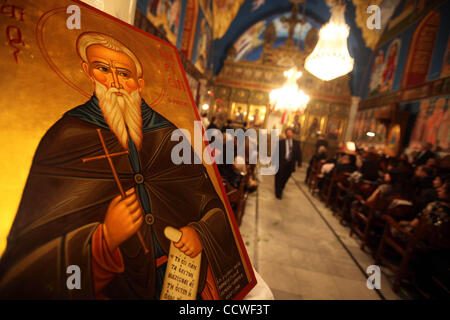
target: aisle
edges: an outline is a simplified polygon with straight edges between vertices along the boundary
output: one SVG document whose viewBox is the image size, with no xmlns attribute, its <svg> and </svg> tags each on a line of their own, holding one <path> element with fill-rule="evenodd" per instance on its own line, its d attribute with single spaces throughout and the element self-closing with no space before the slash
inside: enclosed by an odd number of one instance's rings
<svg viewBox="0 0 450 320">
<path fill-rule="evenodd" d="M 270 287 L 276 299 L 367 299 L 376 300 L 382 298 L 373 290 L 369 290 L 366 285 L 366 277 L 362 270 L 374 262 L 369 255 L 359 250 L 356 240 L 350 238 L 345 240 L 347 249 L 355 256 L 360 266 L 354 260 L 327 224 L 333 224 L 322 218 L 325 214 L 320 207 L 320 202 L 308 199 L 300 189 L 307 190 L 303 183 L 304 169 L 296 172 L 288 182 L 281 201 L 274 197 L 273 176 L 263 176 L 257 193 L 251 195 L 249 199 L 241 228 L 241 232 L 253 265 Z M 382 283 L 383 295 L 388 299 L 397 299 L 396 295 L 392 294 L 389 285 L 383 275 Z M 341 226 L 332 226 L 337 235 L 344 238 L 348 235 L 348 229 Z"/>
</svg>

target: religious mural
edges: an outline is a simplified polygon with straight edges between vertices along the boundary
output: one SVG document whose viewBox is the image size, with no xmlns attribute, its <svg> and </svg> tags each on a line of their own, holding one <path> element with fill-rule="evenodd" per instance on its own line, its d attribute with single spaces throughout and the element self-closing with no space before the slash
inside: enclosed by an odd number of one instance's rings
<svg viewBox="0 0 450 320">
<path fill-rule="evenodd" d="M 214 0 L 212 2 L 214 21 L 214 39 L 222 38 L 225 34 L 229 27 L 245 0 Z"/>
<path fill-rule="evenodd" d="M 423 143 L 429 142 L 442 151 L 448 152 L 448 143 L 446 118 L 448 99 L 448 87 L 447 83 L 449 58 L 447 46 L 438 45 L 437 41 L 445 41 L 445 32 L 449 33 L 444 21 L 448 20 L 448 2 L 442 1 L 439 7 L 436 2 L 422 1 L 403 1 L 378 41 L 378 48 L 374 52 L 373 64 L 368 71 L 367 87 L 363 89 L 368 93 L 368 97 L 359 104 L 362 109 L 357 116 L 354 129 L 354 139 L 365 144 L 373 143 L 382 147 L 381 142 L 376 140 L 381 136 L 377 131 L 378 124 L 386 137 L 386 151 L 394 154 L 392 139 L 396 141 L 397 136 L 392 126 L 388 126 L 390 132 L 385 132 L 382 124 L 371 119 L 370 110 L 377 110 L 378 106 L 397 104 L 399 107 L 396 120 L 401 122 L 400 145 L 408 146 L 412 149 L 420 149 Z M 402 56 L 403 60 L 399 60 L 400 50 L 403 45 Z M 367 131 L 375 134 L 367 135 Z M 393 88 L 400 90 L 394 92 Z"/>
<path fill-rule="evenodd" d="M 330 118 L 328 121 L 326 128 L 325 133 L 326 138 L 332 140 L 337 140 L 341 132 L 342 132 L 343 120 L 335 118 Z"/>
<path fill-rule="evenodd" d="M 387 26 L 390 20 L 396 9 L 401 2 L 401 0 L 353 0 L 353 5 L 354 3 L 356 13 L 355 17 L 355 21 L 356 25 L 360 28 L 362 32 L 362 36 L 367 47 L 374 50 L 383 32 Z M 371 5 L 377 5 L 382 13 L 380 16 L 380 24 L 381 30 L 373 29 L 369 29 L 367 26 L 367 20 L 375 13 L 372 11 L 368 11 L 368 7 Z"/>
<path fill-rule="evenodd" d="M 393 40 L 385 51 L 382 49 L 377 50 L 373 65 L 371 70 L 369 86 L 369 96 L 384 92 L 390 91 L 394 80 L 395 73 L 397 66 L 398 56 L 400 52 L 401 41 L 402 40 L 398 39 Z"/>
<path fill-rule="evenodd" d="M 211 47 L 212 35 L 212 31 L 209 23 L 205 15 L 201 9 L 198 16 L 197 26 L 196 39 L 194 43 L 194 48 L 193 52 L 192 61 L 197 68 L 198 68 L 200 72 L 204 72 L 208 67 L 210 51 Z"/>
<path fill-rule="evenodd" d="M 10 0 L 7 4 L 15 7 L 21 15 L 0 18 L 0 30 L 12 29 L 25 45 L 18 47 L 18 41 L 0 47 L 0 69 L 15 76 L 13 80 L 5 78 L 1 82 L 5 91 L 0 97 L 0 116 L 0 138 L 2 143 L 0 221 L 0 298 L 19 299 L 242 299 L 256 283 L 255 277 L 216 166 L 203 161 L 196 165 L 188 163 L 175 164 L 171 155 L 178 142 L 170 139 L 179 127 L 194 137 L 194 121 L 200 120 L 176 49 L 159 39 L 139 31 L 79 2 L 56 0 L 42 2 Z M 83 18 L 80 28 L 67 29 L 69 15 L 67 9 L 71 4 L 78 7 Z M 204 154 L 205 144 L 198 150 L 189 142 L 182 152 L 192 159 Z"/>
<path fill-rule="evenodd" d="M 267 106 L 263 105 L 250 105 L 249 107 L 248 126 L 252 128 L 261 128 L 264 124 L 264 122 L 267 110 Z"/>
<path fill-rule="evenodd" d="M 386 129 L 385 125 L 375 119 L 375 114 L 378 110 L 382 110 L 387 107 L 379 107 L 360 111 L 358 113 L 355 121 L 353 135 L 353 140 L 358 143 L 362 145 L 370 145 L 380 147 L 384 147 L 386 140 Z"/>
<path fill-rule="evenodd" d="M 200 7 L 205 15 L 210 24 L 212 23 L 212 4 L 213 0 L 199 0 L 199 3 Z"/>
<path fill-rule="evenodd" d="M 450 76 L 450 35 L 447 41 L 447 45 L 446 50 L 444 56 L 442 68 L 441 75 L 442 78 Z"/>
<path fill-rule="evenodd" d="M 403 73 L 402 88 L 405 88 L 418 85 L 423 83 L 426 81 L 433 54 L 433 51 L 440 24 L 440 13 L 434 10 L 429 12 L 425 18 L 420 22 L 415 30 L 413 35 L 404 72 Z"/>
<path fill-rule="evenodd" d="M 188 1 L 186 3 L 186 8 L 184 13 L 182 34 L 180 46 L 179 47 L 181 52 L 187 59 L 192 60 L 192 54 L 194 45 L 196 30 L 199 7 L 195 0 Z"/>
<path fill-rule="evenodd" d="M 176 45 L 178 37 L 180 33 L 181 27 L 180 22 L 182 14 L 182 0 L 147 0 L 147 6 L 146 15 L 149 20 L 158 28 L 163 32 L 172 44 Z"/>
<path fill-rule="evenodd" d="M 240 36 L 234 45 L 235 52 L 235 56 L 233 57 L 234 61 L 239 61 L 248 54 L 255 48 L 263 44 L 263 39 L 261 37 L 265 29 L 265 21 L 260 21 L 251 26 L 251 27 Z"/>
<path fill-rule="evenodd" d="M 242 123 L 247 120 L 247 115 L 248 113 L 247 108 L 248 110 L 248 106 L 247 104 L 239 103 L 233 103 L 231 109 L 231 119 L 235 122 Z"/>
<path fill-rule="evenodd" d="M 448 106 L 449 102 L 449 96 L 439 96 L 441 97 L 428 98 L 406 104 L 407 106 L 417 108 L 415 116 L 411 118 L 409 125 L 410 129 L 406 131 L 409 136 L 405 137 L 407 142 L 407 146 L 412 149 L 421 149 L 423 144 L 428 142 L 443 152 L 450 152 L 450 147 L 449 143 L 450 139 L 449 124 L 450 126 L 450 114 Z M 387 152 L 395 153 L 402 142 L 398 140 L 403 139 L 397 129 L 390 128 L 388 133 L 386 133 L 386 126 L 376 119 L 375 113 L 389 107 L 378 107 L 359 111 L 355 121 L 353 135 L 353 140 L 362 146 L 369 145 L 377 146 L 381 148 L 386 147 Z M 404 104 L 400 109 L 405 108 Z"/>
<path fill-rule="evenodd" d="M 307 127 L 307 134 L 306 138 L 316 138 L 321 131 L 320 124 L 320 117 L 316 116 L 310 116 L 309 121 Z"/>
<path fill-rule="evenodd" d="M 450 120 L 449 103 L 449 96 L 444 96 L 442 97 L 424 99 L 420 101 L 419 108 L 412 130 L 409 142 L 409 146 L 414 149 L 420 149 L 423 143 L 427 143 L 427 142 L 439 147 L 443 152 L 450 152 L 449 140 L 450 142 L 449 129 Z"/>
<path fill-rule="evenodd" d="M 386 142 L 385 153 L 389 155 L 394 157 L 397 156 L 400 149 L 401 143 L 401 125 L 397 124 L 391 127 L 388 134 Z"/>
<path fill-rule="evenodd" d="M 407 29 L 411 24 L 419 20 L 423 19 L 423 16 L 427 14 L 431 10 L 436 8 L 437 1 L 402 1 L 398 4 L 398 8 L 395 9 L 395 12 L 389 20 L 386 27 L 382 33 L 380 39 L 379 37 L 378 45 L 384 44 L 388 42 L 398 35 L 398 33 L 403 31 Z M 381 18 L 383 21 L 383 15 L 387 12 L 381 7 Z M 397 1 L 391 0 L 384 0 L 383 2 L 389 3 L 388 2 L 394 3 Z M 366 0 L 357 0 L 360 1 L 368 1 Z M 439 2 L 443 3 L 446 1 L 441 1 Z"/>
<path fill-rule="evenodd" d="M 199 87 L 199 81 L 192 76 L 188 74 L 186 74 L 187 80 L 189 84 L 189 86 L 191 90 L 194 102 L 197 96 Z"/>
<path fill-rule="evenodd" d="M 293 130 L 294 135 L 299 136 L 300 136 L 302 127 L 302 122 L 300 119 L 300 113 L 298 113 L 294 115 L 293 120 L 291 124 L 291 126 Z"/>
<path fill-rule="evenodd" d="M 288 39 L 289 31 L 289 25 L 285 22 L 291 15 L 291 13 L 285 13 L 256 23 L 243 33 L 234 44 L 235 54 L 234 61 L 241 61 L 242 59 L 254 61 L 260 58 L 262 50 L 263 43 L 268 42 L 273 46 L 276 47 L 284 43 Z M 293 39 L 295 44 L 302 49 L 306 47 L 311 47 L 313 48 L 317 40 L 317 34 L 316 29 L 308 22 L 302 25 L 296 24 L 293 31 Z"/>
</svg>

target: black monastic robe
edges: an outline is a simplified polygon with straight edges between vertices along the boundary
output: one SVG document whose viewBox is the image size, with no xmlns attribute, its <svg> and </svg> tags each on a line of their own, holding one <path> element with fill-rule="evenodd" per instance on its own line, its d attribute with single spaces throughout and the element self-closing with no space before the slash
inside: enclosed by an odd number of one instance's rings
<svg viewBox="0 0 450 320">
<path fill-rule="evenodd" d="M 81 159 L 104 154 L 96 129 L 100 128 L 110 153 L 124 151 L 117 139 L 109 129 L 98 106 L 98 100 L 94 95 L 88 102 L 68 112 L 48 130 L 37 148 L 17 213 L 8 237 L 7 247 L 0 263 L 0 298 L 41 298 L 45 299 L 62 298 L 95 298 L 91 264 L 91 238 L 95 230 L 104 219 L 109 202 L 120 193 L 106 159 L 83 163 Z M 204 166 L 200 164 L 174 164 L 171 159 L 172 148 L 179 142 L 170 140 L 172 132 L 177 128 L 142 101 L 143 130 L 144 134 L 142 148 L 138 153 L 133 143 L 130 143 L 130 154 L 118 157 L 113 160 L 124 190 L 136 187 L 143 210 L 147 216 L 140 230 L 150 252 L 146 256 L 136 234 L 120 246 L 126 271 L 115 276 L 102 292 L 107 298 L 130 299 L 158 299 L 161 287 L 164 268 L 156 268 L 155 259 L 168 253 L 170 244 L 163 234 L 164 227 L 169 226 L 180 228 L 189 224 L 197 231 L 203 247 L 202 263 L 198 293 L 202 291 L 205 284 L 207 265 L 209 265 L 216 283 L 235 267 L 241 273 L 245 275 L 238 251 L 224 207 L 215 190 Z M 66 268 L 71 265 L 79 265 L 81 272 L 81 289 L 68 290 Z M 245 276 L 237 284 L 242 287 L 247 284 Z M 219 293 L 223 299 L 226 294 L 219 289 Z"/>
</svg>

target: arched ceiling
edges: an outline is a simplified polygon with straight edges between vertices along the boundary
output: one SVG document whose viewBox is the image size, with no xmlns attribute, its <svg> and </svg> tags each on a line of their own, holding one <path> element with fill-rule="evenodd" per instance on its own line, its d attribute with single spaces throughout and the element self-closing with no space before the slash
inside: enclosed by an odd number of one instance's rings
<svg viewBox="0 0 450 320">
<path fill-rule="evenodd" d="M 215 39 L 214 43 L 213 66 L 214 74 L 218 74 L 222 68 L 228 49 L 234 45 L 245 32 L 252 28 L 257 27 L 265 22 L 278 18 L 282 15 L 291 12 L 293 4 L 287 0 L 245 0 L 242 4 L 229 25 L 222 37 Z M 354 68 L 351 75 L 351 82 L 350 84 L 353 95 L 358 95 L 360 89 L 360 85 L 366 67 L 369 61 L 372 50 L 365 45 L 360 28 L 357 27 L 355 16 L 355 7 L 351 0 L 345 0 L 346 10 L 346 21 L 350 28 L 350 33 L 348 41 L 348 46 L 350 54 L 355 60 Z M 307 0 L 305 15 L 309 24 L 318 29 L 330 19 L 330 9 L 326 2 L 334 0 Z M 249 60 L 254 60 L 258 53 L 256 52 L 247 52 Z M 300 4 L 300 12 L 302 12 L 304 4 Z"/>
<path fill-rule="evenodd" d="M 292 17 L 290 12 L 286 12 L 287 13 L 273 15 L 266 19 L 258 22 L 244 32 L 233 45 L 237 55 L 234 56 L 234 61 L 240 61 L 244 60 L 251 61 L 256 61 L 261 57 L 264 40 L 263 39 L 263 35 L 270 24 L 272 24 L 277 36 L 273 47 L 277 47 L 287 41 L 289 32 L 287 24 L 283 23 L 283 19 Z M 306 23 L 301 25 L 297 24 L 294 30 L 294 34 L 293 38 L 295 45 L 304 50 L 305 44 L 305 40 L 311 30 L 314 32 L 314 39 L 317 35 L 317 30 L 319 30 L 321 25 L 308 17 L 305 17 Z M 302 17 L 301 13 L 298 17 Z"/>
</svg>

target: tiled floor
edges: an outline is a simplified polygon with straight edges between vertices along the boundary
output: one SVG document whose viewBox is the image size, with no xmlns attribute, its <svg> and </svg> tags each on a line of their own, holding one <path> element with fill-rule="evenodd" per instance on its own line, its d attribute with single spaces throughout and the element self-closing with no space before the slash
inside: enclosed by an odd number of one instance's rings
<svg viewBox="0 0 450 320">
<path fill-rule="evenodd" d="M 373 258 L 367 253 L 360 250 L 358 240 L 348 237 L 349 229 L 343 226 L 319 200 L 311 196 L 303 183 L 305 170 L 301 169 L 296 171 L 287 184 L 281 201 L 274 197 L 274 176 L 262 176 L 258 192 L 250 195 L 241 227 L 241 233 L 254 267 L 270 287 L 276 299 L 365 299 L 376 300 L 382 298 L 373 290 L 369 290 L 366 285 L 367 276 L 363 273 L 369 265 L 373 264 Z M 392 291 L 384 273 L 383 273 L 380 292 L 387 299 L 400 299 Z"/>
</svg>

